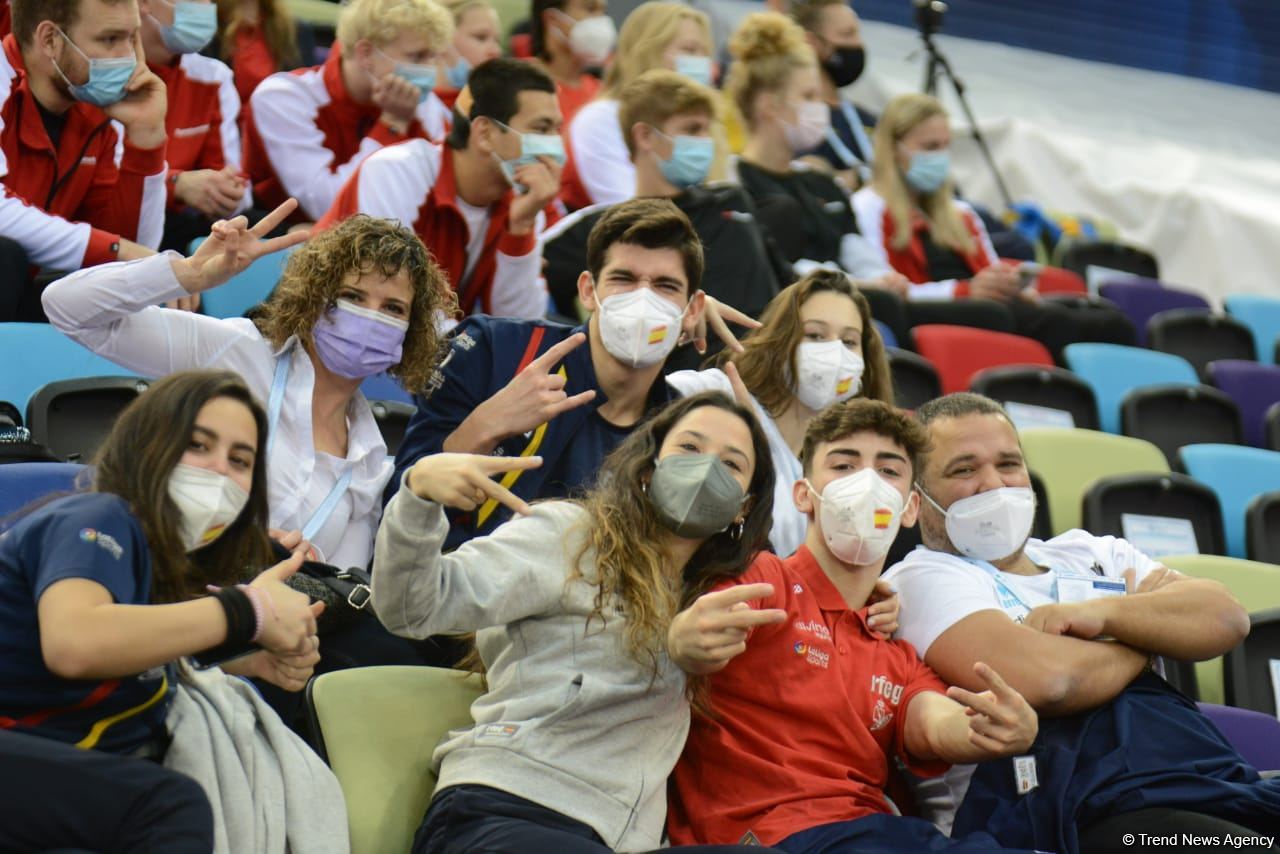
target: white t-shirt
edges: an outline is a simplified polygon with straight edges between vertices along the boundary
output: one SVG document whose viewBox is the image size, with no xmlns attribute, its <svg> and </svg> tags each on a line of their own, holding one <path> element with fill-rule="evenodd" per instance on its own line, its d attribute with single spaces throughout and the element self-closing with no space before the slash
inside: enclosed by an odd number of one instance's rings
<svg viewBox="0 0 1280 854">
<path fill-rule="evenodd" d="M 619 101 L 611 99 L 598 99 L 587 104 L 578 111 L 569 126 L 568 139 L 573 155 L 575 168 L 582 185 L 590 197 L 592 204 L 614 204 L 631 199 L 635 194 L 635 168 L 631 160 L 618 119 Z"/>
<path fill-rule="evenodd" d="M 457 283 L 457 289 L 461 290 L 469 280 L 483 249 L 490 221 L 490 210 L 488 206 L 481 207 L 468 204 L 459 197 L 455 202 L 467 225 L 469 234 L 466 250 L 466 264 L 461 282 Z"/>
<path fill-rule="evenodd" d="M 770 542 L 778 556 L 787 557 L 794 553 L 805 540 L 808 524 L 808 518 L 796 508 L 792 496 L 793 484 L 804 476 L 801 462 L 780 433 L 773 419 L 759 403 L 753 399 L 756 413 L 767 439 L 775 470 L 775 485 L 773 523 L 770 534 Z M 675 372 L 667 376 L 667 382 L 683 397 L 706 391 L 717 390 L 733 397 L 732 385 L 726 374 L 717 368 L 699 371 L 690 370 Z"/>
<path fill-rule="evenodd" d="M 1058 602 L 1058 585 L 1063 577 L 1122 580 L 1125 570 L 1135 569 L 1135 585 L 1160 564 L 1142 553 L 1125 540 L 1111 536 L 1097 537 L 1077 528 L 1046 541 L 1029 539 L 1025 553 L 1038 565 L 1050 570 L 1038 576 L 1022 576 L 996 570 L 991 566 L 919 546 L 883 576 L 899 594 L 901 606 L 897 637 L 911 642 L 923 659 L 936 639 L 956 623 L 978 611 L 997 609 L 1021 623 L 1032 608 Z M 916 799 L 921 815 L 949 834 L 957 808 L 966 794 L 973 765 L 957 765 L 940 777 L 916 783 Z"/>
</svg>

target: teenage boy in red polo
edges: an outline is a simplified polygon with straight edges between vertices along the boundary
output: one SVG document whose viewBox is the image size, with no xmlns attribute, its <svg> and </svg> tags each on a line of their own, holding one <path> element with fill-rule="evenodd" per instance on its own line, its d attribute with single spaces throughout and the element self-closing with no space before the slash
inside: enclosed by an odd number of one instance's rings
<svg viewBox="0 0 1280 854">
<path fill-rule="evenodd" d="M 753 842 L 787 852 L 941 850 L 989 851 L 1000 846 L 987 833 L 950 841 L 925 820 L 894 816 L 884 794 L 895 758 L 919 777 L 940 774 L 951 764 L 1024 754 L 1035 738 L 1038 722 L 1033 709 L 992 670 L 979 662 L 974 670 L 990 689 L 980 694 L 945 686 L 906 642 L 887 640 L 869 625 L 866 605 L 900 525 L 915 524 L 919 499 L 911 490 L 914 458 L 927 444 L 922 428 L 903 412 L 878 401 L 856 399 L 831 406 L 810 424 L 801 453 L 805 477 L 794 485 L 794 502 L 810 519 L 806 542 L 790 559 L 762 553 L 744 574 L 697 600 L 674 620 L 667 639 L 671 656 L 688 674 L 707 678 L 706 713 L 695 713 L 684 753 L 672 776 L 668 825 L 672 844 Z M 747 583 L 768 591 L 751 610 L 736 587 Z"/>
<path fill-rule="evenodd" d="M 547 313 L 547 294 L 541 278 L 541 253 L 536 240 L 545 207 L 559 194 L 563 147 L 559 134 L 562 122 L 552 79 L 530 63 L 498 57 L 475 68 L 455 104 L 453 126 L 444 146 L 418 139 L 381 150 L 362 163 L 317 225 L 321 230 L 356 213 L 397 220 L 412 227 L 449 278 L 463 312 L 537 320 Z"/>
</svg>

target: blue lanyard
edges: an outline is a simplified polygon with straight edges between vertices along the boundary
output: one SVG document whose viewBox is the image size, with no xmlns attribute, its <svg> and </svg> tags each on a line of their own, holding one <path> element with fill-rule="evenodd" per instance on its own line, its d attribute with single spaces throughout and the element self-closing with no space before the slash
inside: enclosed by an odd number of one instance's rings
<svg viewBox="0 0 1280 854">
<path fill-rule="evenodd" d="M 277 435 L 277 428 L 287 382 L 291 368 L 290 351 L 278 356 L 268 401 L 268 459 Z M 326 497 L 302 528 L 302 536 L 310 542 L 327 521 L 348 488 L 352 479 L 352 466 L 348 465 Z"/>
<path fill-rule="evenodd" d="M 868 166 L 871 158 L 872 144 L 867 136 L 855 109 L 846 101 L 841 100 L 840 108 L 858 145 L 867 156 L 866 161 L 857 157 L 838 135 L 834 127 L 829 127 L 826 133 L 826 140 L 836 154 L 848 168 L 858 168 L 865 180 L 869 173 Z"/>
</svg>

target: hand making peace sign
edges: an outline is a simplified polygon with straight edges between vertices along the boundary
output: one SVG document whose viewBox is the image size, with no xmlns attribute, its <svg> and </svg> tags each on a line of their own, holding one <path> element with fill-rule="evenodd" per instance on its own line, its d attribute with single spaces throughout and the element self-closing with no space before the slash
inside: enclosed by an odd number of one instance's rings
<svg viewBox="0 0 1280 854">
<path fill-rule="evenodd" d="M 304 230 L 269 239 L 263 239 L 297 208 L 297 201 L 291 197 L 251 228 L 244 216 L 218 221 L 213 224 L 210 235 L 190 258 L 173 260 L 172 265 L 178 281 L 188 293 L 197 294 L 222 284 L 263 256 L 292 247 L 305 241 L 310 234 Z"/>
<path fill-rule="evenodd" d="M 509 471 L 535 469 L 543 463 L 540 457 L 509 457 L 454 453 L 441 453 L 420 458 L 410 470 L 407 481 L 410 490 L 421 498 L 466 511 L 473 510 L 492 498 L 517 513 L 527 516 L 531 511 L 529 505 L 492 478 Z"/>
</svg>

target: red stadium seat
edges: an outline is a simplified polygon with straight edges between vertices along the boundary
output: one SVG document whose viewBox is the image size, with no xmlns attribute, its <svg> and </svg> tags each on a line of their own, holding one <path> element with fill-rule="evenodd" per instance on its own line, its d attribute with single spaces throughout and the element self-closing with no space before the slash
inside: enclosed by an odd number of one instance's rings
<svg viewBox="0 0 1280 854">
<path fill-rule="evenodd" d="M 1077 294 L 1084 295 L 1088 294 L 1088 287 L 1084 279 L 1076 273 L 1063 268 L 1043 266 L 1037 278 L 1036 288 L 1040 294 Z"/>
<path fill-rule="evenodd" d="M 984 369 L 1006 365 L 1038 365 L 1052 368 L 1055 364 L 1048 350 L 1037 341 L 1021 336 L 969 327 L 937 324 L 914 326 L 913 333 L 916 351 L 935 365 L 941 378 L 943 394 L 967 390 L 975 374 Z"/>
<path fill-rule="evenodd" d="M 532 35 L 528 33 L 521 33 L 519 34 L 513 34 L 510 38 L 510 50 L 513 57 L 523 59 L 529 59 L 533 57 L 532 42 Z"/>
</svg>

